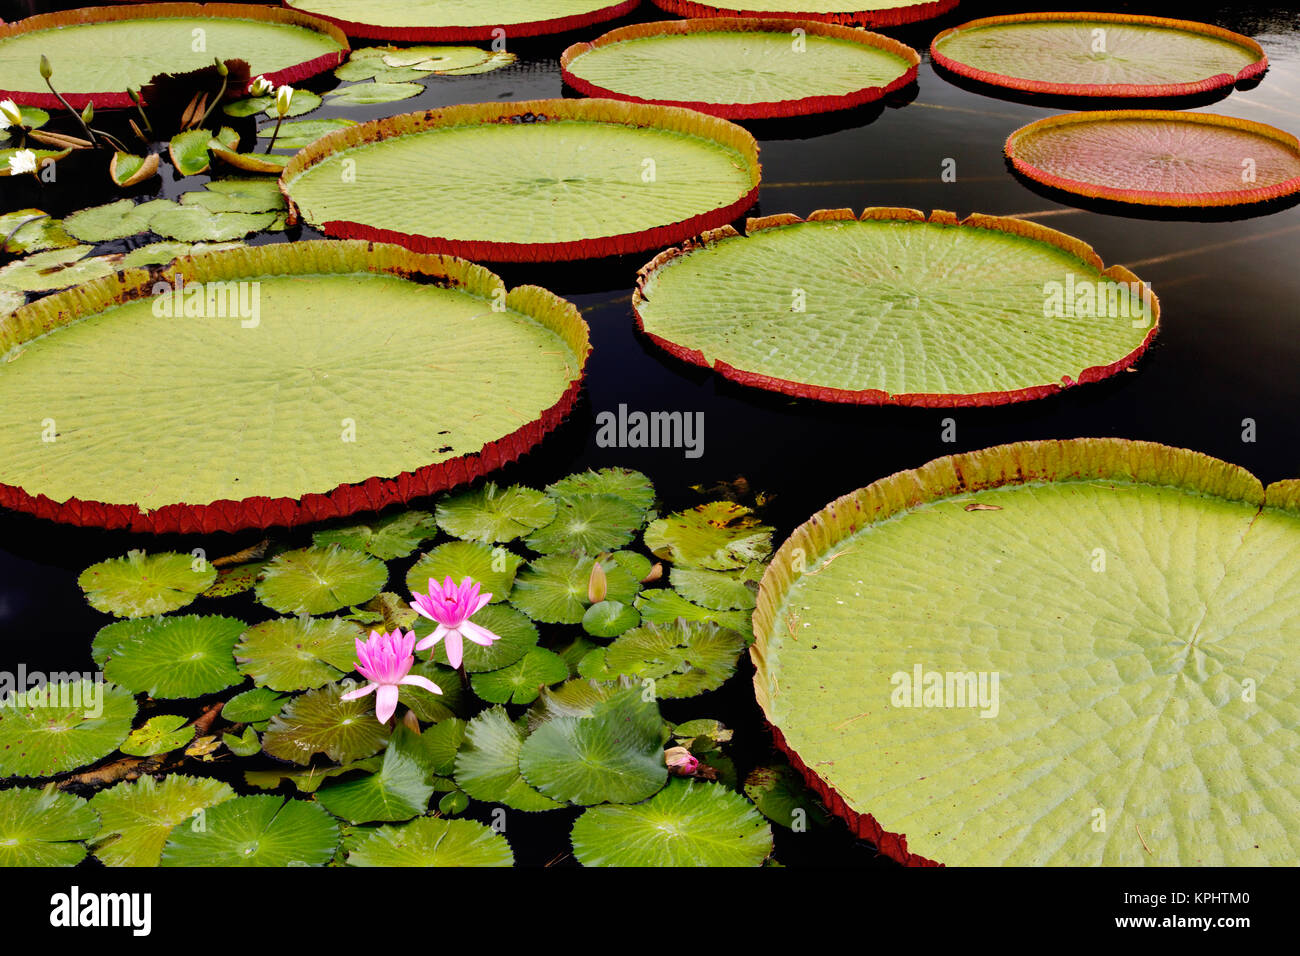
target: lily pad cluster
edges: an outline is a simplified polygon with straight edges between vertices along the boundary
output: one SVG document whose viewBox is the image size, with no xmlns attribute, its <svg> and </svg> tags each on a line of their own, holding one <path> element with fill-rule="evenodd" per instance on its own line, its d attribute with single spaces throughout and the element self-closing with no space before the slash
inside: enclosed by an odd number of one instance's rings
<svg viewBox="0 0 1300 956">
<path fill-rule="evenodd" d="M 0 863 L 76 864 L 90 850 L 106 865 L 509 866 L 516 860 L 508 839 L 512 815 L 577 808 L 572 854 L 583 865 L 760 865 L 772 852 L 772 825 L 799 826 L 798 813 L 822 821 L 824 812 L 788 767 L 759 767 L 743 776 L 727 752 L 733 732 L 711 717 L 672 723 L 660 702 L 704 695 L 732 677 L 752 637 L 749 618 L 774 531 L 746 506 L 723 500 L 660 515 L 652 482 L 636 470 L 609 468 L 571 475 L 542 488 L 486 484 L 441 496 L 426 510 L 406 510 L 316 529 L 309 540 L 266 541 L 233 555 L 132 552 L 91 565 L 78 578 L 89 604 L 109 617 L 91 646 L 106 683 L 55 684 L 16 697 L 0 710 L 0 774 L 23 784 L 0 797 Z M 392 721 L 378 721 L 373 697 L 344 698 L 356 685 L 357 641 L 371 631 L 404 630 L 426 638 L 436 625 L 414 611 L 410 597 L 436 582 L 474 578 L 492 598 L 472 618 L 498 638 L 488 646 L 466 643 L 462 674 L 449 668 L 445 640 L 418 654 L 412 671 L 443 691 L 403 685 Z M 242 787 L 204 777 L 207 762 L 243 761 Z M 70 781 L 97 791 L 89 801 L 62 792 Z"/>
</svg>

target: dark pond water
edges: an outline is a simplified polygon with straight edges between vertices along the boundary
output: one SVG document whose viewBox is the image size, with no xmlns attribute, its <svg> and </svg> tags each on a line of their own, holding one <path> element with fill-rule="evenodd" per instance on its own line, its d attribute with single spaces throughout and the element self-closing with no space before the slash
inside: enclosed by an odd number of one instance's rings
<svg viewBox="0 0 1300 956">
<path fill-rule="evenodd" d="M 542 484 L 575 470 L 618 463 L 650 474 L 669 508 L 704 500 L 689 488 L 742 478 L 771 499 L 764 515 L 778 528 L 778 540 L 831 499 L 893 472 L 954 452 L 1025 439 L 1116 436 L 1191 448 L 1243 465 L 1266 482 L 1300 475 L 1300 256 L 1300 210 L 1293 206 L 1253 215 L 1164 218 L 1115 208 L 1086 208 L 1023 183 L 1006 168 L 1001 147 L 1010 130 L 1076 104 L 1021 102 L 958 86 L 936 73 L 925 56 L 917 85 L 882 106 L 827 120 L 753 126 L 761 141 L 764 178 L 758 212 L 807 214 L 816 209 L 886 205 L 1031 217 L 1090 242 L 1106 263 L 1126 264 L 1153 285 L 1161 300 L 1163 332 L 1134 371 L 1045 400 L 1002 408 L 955 411 L 830 407 L 744 389 L 666 357 L 636 333 L 628 302 L 636 270 L 649 256 L 577 266 L 498 270 L 512 283 L 535 281 L 578 303 L 591 326 L 594 349 L 583 400 L 567 425 L 497 480 Z M 106 620 L 85 605 L 74 578 L 85 565 L 131 548 L 237 550 L 261 534 L 207 540 L 145 538 L 56 527 L 19 516 L 0 515 L 0 669 L 24 662 L 30 670 L 91 669 L 89 641 Z M 1265 5 L 1090 4 L 1086 7 L 1200 19 L 1257 37 L 1272 65 L 1258 86 L 1179 106 L 1258 120 L 1300 133 L 1300 12 Z M 478 77 L 428 78 L 426 94 L 402 104 L 314 112 L 362 120 L 441 104 L 562 96 L 557 59 L 565 44 L 603 32 L 595 29 L 561 39 L 514 45 L 522 60 L 514 68 Z M 704 455 L 690 460 L 681 451 L 601 449 L 595 444 L 594 416 L 624 403 L 633 409 L 705 413 Z M 748 665 L 720 692 L 666 707 L 670 720 L 713 715 L 737 729 L 735 756 L 742 768 L 768 754 L 769 741 L 751 697 Z M 878 863 L 871 848 L 838 831 L 825 836 L 778 834 L 777 857 L 786 863 Z M 541 816 L 510 836 L 522 863 L 543 863 L 567 852 L 568 814 Z M 36 198 L 3 185 L 3 209 L 36 204 L 57 215 L 112 198 L 90 184 L 60 184 L 59 190 Z M 935 32 L 970 18 L 1033 8 L 1013 3 L 964 2 L 954 15 L 889 33 L 925 52 Z M 204 180 L 176 180 L 167 166 L 160 194 L 173 198 Z M 54 4 L 8 3 L 6 16 Z M 956 442 L 944 443 L 942 421 L 956 419 Z M 956 182 L 941 181 L 944 160 L 956 160 Z M 1254 419 L 1257 440 L 1243 442 L 1243 419 Z M 310 230 L 297 230 L 288 239 L 317 238 Z M 659 19 L 653 7 L 630 19 Z M 224 612 L 255 611 L 222 602 Z M 254 242 L 284 241 L 278 234 Z M 97 251 L 121 251 L 121 242 Z"/>
</svg>

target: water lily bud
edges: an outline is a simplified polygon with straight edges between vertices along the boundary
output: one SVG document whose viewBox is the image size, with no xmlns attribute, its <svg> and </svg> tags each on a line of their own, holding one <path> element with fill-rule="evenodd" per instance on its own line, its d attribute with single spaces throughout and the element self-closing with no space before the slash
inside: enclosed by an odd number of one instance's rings
<svg viewBox="0 0 1300 956">
<path fill-rule="evenodd" d="M 263 75 L 259 75 L 249 84 L 248 91 L 252 96 L 263 96 L 268 95 L 274 91 L 274 85 Z"/>
<path fill-rule="evenodd" d="M 676 746 L 665 751 L 665 762 L 672 773 L 681 776 L 689 776 L 695 774 L 699 767 L 699 760 L 684 747 Z"/>
<path fill-rule="evenodd" d="M 49 80 L 52 75 L 52 67 L 48 59 L 45 55 L 42 55 L 40 61 L 40 73 L 44 79 Z"/>
<path fill-rule="evenodd" d="M 589 579 L 588 592 L 589 601 L 594 604 L 605 600 L 608 592 L 608 585 L 606 572 L 600 562 L 596 561 L 593 565 Z"/>
<path fill-rule="evenodd" d="M 8 158 L 9 173 L 14 176 L 29 173 L 35 173 L 37 169 L 36 156 L 33 150 L 25 149 L 14 153 Z"/>
<path fill-rule="evenodd" d="M 215 65 L 220 76 L 225 77 L 228 75 L 229 71 L 228 67 L 218 58 L 214 58 Z"/>
<path fill-rule="evenodd" d="M 276 107 L 278 114 L 282 117 L 288 114 L 293 97 L 294 91 L 291 86 L 285 85 L 278 88 L 276 95 Z"/>
<path fill-rule="evenodd" d="M 12 126 L 23 126 L 23 121 L 22 114 L 20 109 L 12 99 L 7 99 L 0 102 L 0 128 L 6 128 Z"/>
<path fill-rule="evenodd" d="M 421 734 L 421 730 L 418 719 L 413 711 L 408 709 L 404 714 L 402 720 L 403 724 L 411 731 L 417 735 Z"/>
<path fill-rule="evenodd" d="M 94 112 L 93 102 L 88 102 L 81 115 L 82 122 L 88 124 L 93 120 Z"/>
<path fill-rule="evenodd" d="M 127 88 L 127 93 L 129 97 L 135 105 L 139 106 L 141 102 L 140 94 L 135 90 L 131 88 Z"/>
<path fill-rule="evenodd" d="M 662 578 L 664 571 L 663 563 L 655 563 L 645 577 L 642 579 L 642 583 L 652 583 Z"/>
</svg>

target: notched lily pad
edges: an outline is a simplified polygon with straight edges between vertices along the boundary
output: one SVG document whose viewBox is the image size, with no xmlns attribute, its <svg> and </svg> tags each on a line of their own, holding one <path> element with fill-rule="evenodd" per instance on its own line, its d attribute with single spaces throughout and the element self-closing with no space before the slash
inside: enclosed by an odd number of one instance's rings
<svg viewBox="0 0 1300 956">
<path fill-rule="evenodd" d="M 205 561 L 196 560 L 192 555 L 168 552 L 148 554 L 140 550 L 133 550 L 123 557 L 108 560 L 88 567 L 77 580 L 91 606 L 106 613 L 125 618 L 138 618 L 164 614 L 187 606 L 215 583 L 218 571 Z"/>
<path fill-rule="evenodd" d="M 280 713 L 273 717 L 263 737 L 263 749 L 272 756 L 302 765 L 308 764 L 316 753 L 322 753 L 337 763 L 345 763 L 374 755 L 386 745 L 389 733 L 386 727 L 378 722 L 373 713 L 373 702 L 366 699 L 347 701 L 340 699 L 347 688 L 332 684 L 306 693 L 291 700 Z"/>
<path fill-rule="evenodd" d="M 366 602 L 380 593 L 388 577 L 388 571 L 383 562 L 360 552 L 333 544 L 280 553 L 268 564 L 255 590 L 259 602 L 282 614 L 323 614 Z"/>
<path fill-rule="evenodd" d="M 332 858 L 340 838 L 338 826 L 325 810 L 312 803 L 269 795 L 238 796 L 207 809 L 204 828 L 178 827 L 173 830 L 162 851 L 160 866 L 205 867 L 224 866 L 245 867 L 323 866 Z"/>
<path fill-rule="evenodd" d="M 86 856 L 87 850 L 82 842 L 95 834 L 99 824 L 97 815 L 85 800 L 56 790 L 15 787 L 0 791 L 0 867 L 73 867 Z"/>
</svg>

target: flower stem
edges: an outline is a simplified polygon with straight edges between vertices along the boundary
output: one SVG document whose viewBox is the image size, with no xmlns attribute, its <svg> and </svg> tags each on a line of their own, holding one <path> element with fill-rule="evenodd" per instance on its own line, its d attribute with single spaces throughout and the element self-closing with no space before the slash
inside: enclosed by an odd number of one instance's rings
<svg viewBox="0 0 1300 956">
<path fill-rule="evenodd" d="M 50 90 L 59 100 L 66 109 L 74 116 L 93 145 L 98 146 L 98 141 L 86 122 L 82 120 L 80 113 L 73 109 L 63 96 L 55 89 L 50 79 L 46 76 L 45 81 Z"/>
<path fill-rule="evenodd" d="M 270 142 L 266 150 L 266 154 L 270 154 L 271 150 L 273 149 L 284 118 L 281 114 L 277 119 L 277 123 Z"/>
</svg>

